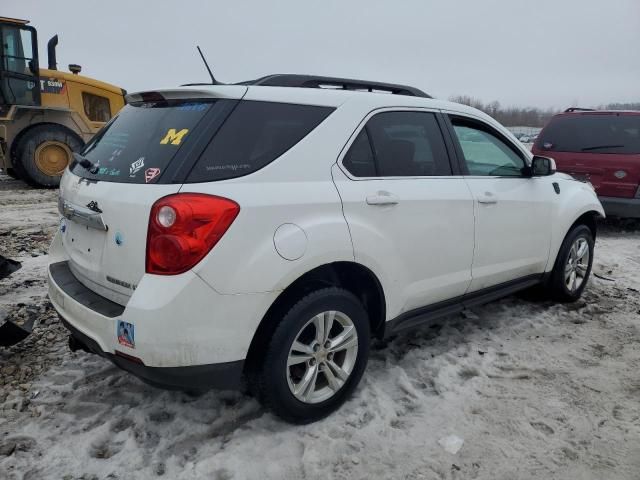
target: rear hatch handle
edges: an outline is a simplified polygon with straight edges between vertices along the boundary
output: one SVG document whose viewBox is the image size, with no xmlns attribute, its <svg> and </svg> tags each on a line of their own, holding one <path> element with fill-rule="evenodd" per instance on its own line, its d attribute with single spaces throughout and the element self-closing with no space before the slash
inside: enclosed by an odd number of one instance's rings
<svg viewBox="0 0 640 480">
<path fill-rule="evenodd" d="M 108 231 L 108 227 L 104 222 L 103 218 L 100 212 L 97 212 L 87 207 L 76 205 L 62 198 L 59 198 L 58 207 L 60 213 L 64 218 L 97 230 Z"/>
</svg>

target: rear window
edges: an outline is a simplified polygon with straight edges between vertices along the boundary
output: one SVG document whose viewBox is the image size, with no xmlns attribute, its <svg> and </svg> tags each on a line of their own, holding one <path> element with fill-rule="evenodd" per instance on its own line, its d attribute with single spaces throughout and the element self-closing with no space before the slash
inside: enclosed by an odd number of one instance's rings
<svg viewBox="0 0 640 480">
<path fill-rule="evenodd" d="M 156 183 L 159 178 L 183 146 L 188 142 L 197 126 L 210 110 L 223 112 L 222 104 L 230 100 L 217 100 L 205 102 L 159 100 L 155 102 L 142 102 L 126 105 L 118 114 L 85 148 L 82 154 L 100 169 L 94 175 L 75 162 L 71 166 L 72 172 L 82 177 L 103 181 L 126 183 Z"/>
<path fill-rule="evenodd" d="M 580 114 L 578 115 L 561 115 L 553 118 L 540 134 L 536 142 L 536 148 L 549 151 L 618 154 L 640 154 L 640 115 L 602 114 Z"/>
<path fill-rule="evenodd" d="M 227 179 L 243 176 L 259 170 L 279 157 L 299 142 L 323 121 L 335 108 L 327 107 L 255 101 L 241 101 L 228 118 L 211 141 L 187 178 L 187 182 L 202 182 Z"/>
</svg>

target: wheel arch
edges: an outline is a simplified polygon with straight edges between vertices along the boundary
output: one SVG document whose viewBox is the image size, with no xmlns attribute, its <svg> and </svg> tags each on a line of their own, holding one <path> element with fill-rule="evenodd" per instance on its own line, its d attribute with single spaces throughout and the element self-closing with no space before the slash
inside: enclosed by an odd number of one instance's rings
<svg viewBox="0 0 640 480">
<path fill-rule="evenodd" d="M 381 338 L 384 334 L 384 330 L 386 315 L 386 304 L 384 292 L 380 281 L 370 269 L 358 263 L 349 261 L 339 261 L 319 266 L 303 274 L 285 288 L 272 304 L 264 316 L 254 334 L 249 347 L 245 364 L 245 371 L 254 371 L 264 354 L 271 334 L 286 311 L 296 300 L 317 289 L 329 286 L 335 286 L 346 289 L 355 295 L 362 303 L 368 314 L 372 335 Z"/>
<path fill-rule="evenodd" d="M 558 241 L 555 242 L 553 253 L 553 257 L 549 260 L 547 271 L 551 270 L 555 266 L 560 249 L 564 240 L 571 231 L 578 225 L 586 225 L 591 231 L 594 241 L 596 240 L 597 232 L 597 222 L 598 218 L 605 218 L 599 210 L 587 210 L 581 214 L 563 231 L 561 235 L 558 235 Z"/>
</svg>

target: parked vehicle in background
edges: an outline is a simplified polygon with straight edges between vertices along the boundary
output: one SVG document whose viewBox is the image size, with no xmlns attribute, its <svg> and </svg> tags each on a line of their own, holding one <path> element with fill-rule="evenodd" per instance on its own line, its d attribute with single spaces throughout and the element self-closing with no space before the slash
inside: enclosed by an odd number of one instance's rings
<svg viewBox="0 0 640 480">
<path fill-rule="evenodd" d="M 500 124 L 474 108 L 434 99 L 412 87 L 342 79 L 296 75 L 273 75 L 239 85 L 200 85 L 128 95 L 128 104 L 87 146 L 65 173 L 60 186 L 61 225 L 50 250 L 49 297 L 71 333 L 71 346 L 95 352 L 149 382 L 174 388 L 238 388 L 243 378 L 258 398 L 286 420 L 304 423 L 325 417 L 349 397 L 365 371 L 371 338 L 386 336 L 541 283 L 559 301 L 577 301 L 586 285 L 593 261 L 596 218 L 604 213 L 591 186 L 555 172 L 554 160 L 533 156 Z"/>
<path fill-rule="evenodd" d="M 640 218 L 640 111 L 606 111 L 570 108 L 552 118 L 540 134 L 532 149 L 533 154 L 549 156 L 555 159 L 558 170 L 568 173 L 578 179 L 591 182 L 606 212 L 609 216 Z"/>
</svg>

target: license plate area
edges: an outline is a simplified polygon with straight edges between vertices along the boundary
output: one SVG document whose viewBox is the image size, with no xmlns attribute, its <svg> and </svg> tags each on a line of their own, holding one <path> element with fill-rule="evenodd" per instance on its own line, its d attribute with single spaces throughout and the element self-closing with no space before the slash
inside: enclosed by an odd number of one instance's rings
<svg viewBox="0 0 640 480">
<path fill-rule="evenodd" d="M 106 236 L 106 232 L 77 223 L 72 220 L 66 220 L 66 227 L 63 236 L 63 245 L 68 255 L 74 263 L 86 269 L 94 271 L 98 269 L 102 262 L 102 258 Z"/>
</svg>

